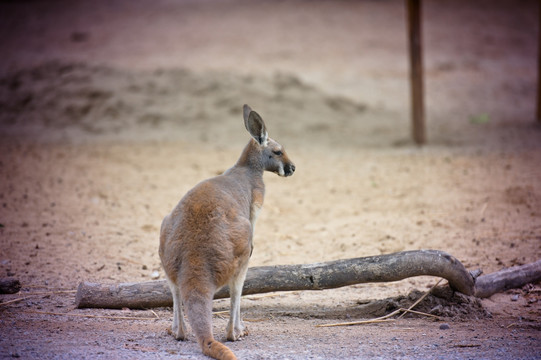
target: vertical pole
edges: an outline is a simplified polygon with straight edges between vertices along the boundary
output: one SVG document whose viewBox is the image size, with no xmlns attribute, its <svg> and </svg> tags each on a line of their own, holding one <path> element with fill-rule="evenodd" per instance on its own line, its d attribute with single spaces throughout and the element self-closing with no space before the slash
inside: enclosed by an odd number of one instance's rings
<svg viewBox="0 0 541 360">
<path fill-rule="evenodd" d="M 421 0 L 407 0 L 408 24 L 409 49 L 410 61 L 411 104 L 412 106 L 412 127 L 413 139 L 415 143 L 420 145 L 426 142 L 424 103 L 423 74 L 422 51 L 421 20 Z"/>
<path fill-rule="evenodd" d="M 537 98 L 537 112 L 536 114 L 537 122 L 541 123 L 541 2 L 538 2 L 538 8 L 539 6 L 538 13 L 538 65 Z"/>
</svg>

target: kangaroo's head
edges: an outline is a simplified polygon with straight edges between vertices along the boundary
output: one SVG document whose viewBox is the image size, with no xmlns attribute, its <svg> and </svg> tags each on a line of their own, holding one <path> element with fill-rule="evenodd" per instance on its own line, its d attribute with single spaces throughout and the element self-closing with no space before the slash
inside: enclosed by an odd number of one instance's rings
<svg viewBox="0 0 541 360">
<path fill-rule="evenodd" d="M 246 128 L 259 146 L 259 153 L 258 151 L 259 160 L 265 170 L 268 171 L 273 172 L 281 176 L 292 176 L 295 170 L 295 165 L 289 158 L 282 145 L 267 136 L 268 135 L 265 124 L 260 115 L 251 109 L 248 105 L 244 105 L 243 110 L 244 120 Z"/>
</svg>

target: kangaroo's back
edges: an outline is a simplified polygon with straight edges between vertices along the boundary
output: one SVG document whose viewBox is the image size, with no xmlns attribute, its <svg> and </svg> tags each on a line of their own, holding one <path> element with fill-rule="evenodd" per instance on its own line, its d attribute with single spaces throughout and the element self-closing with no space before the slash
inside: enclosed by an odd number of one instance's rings
<svg viewBox="0 0 541 360">
<path fill-rule="evenodd" d="M 250 220 L 251 193 L 243 189 L 236 179 L 232 179 L 222 175 L 200 183 L 186 194 L 171 213 L 163 220 L 160 239 L 160 254 L 164 268 L 170 279 L 176 283 L 179 271 L 197 273 L 199 278 L 204 277 L 211 278 L 213 286 L 217 289 L 225 285 L 233 273 L 239 258 L 245 258 L 251 251 L 252 233 Z M 174 248 L 173 256 L 165 256 L 165 250 Z"/>
<path fill-rule="evenodd" d="M 263 203 L 264 191 L 263 174 L 265 170 L 275 172 L 282 176 L 292 175 L 295 169 L 281 145 L 268 137 L 265 125 L 260 116 L 245 105 L 244 110 L 245 126 L 253 138 L 246 146 L 236 164 L 222 175 L 203 181 L 197 185 L 185 195 L 171 213 L 164 218 L 161 228 L 159 254 L 172 292 L 174 304 L 174 314 L 172 332 L 177 339 L 184 340 L 186 336 L 186 326 L 183 318 L 182 305 L 184 304 L 190 324 L 204 353 L 216 359 L 235 359 L 234 354 L 224 345 L 214 340 L 212 332 L 212 301 L 215 291 L 225 285 L 229 285 L 231 301 L 231 315 L 227 330 L 227 339 L 233 341 L 248 334 L 240 319 L 240 297 L 252 249 L 252 239 L 254 226 L 257 215 Z"/>
</svg>

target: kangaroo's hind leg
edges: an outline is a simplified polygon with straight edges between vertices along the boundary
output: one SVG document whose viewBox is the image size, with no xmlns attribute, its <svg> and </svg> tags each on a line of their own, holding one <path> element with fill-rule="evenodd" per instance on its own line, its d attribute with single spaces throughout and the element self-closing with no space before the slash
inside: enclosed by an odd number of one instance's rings
<svg viewBox="0 0 541 360">
<path fill-rule="evenodd" d="M 180 289 L 179 287 L 168 279 L 168 284 L 169 284 L 173 299 L 173 322 L 171 332 L 174 337 L 178 340 L 185 340 L 187 334 L 186 329 L 186 325 L 184 319 L 182 307 L 182 301 Z"/>
<path fill-rule="evenodd" d="M 231 305 L 230 306 L 230 319 L 227 328 L 227 340 L 235 341 L 244 336 L 248 335 L 248 331 L 243 325 L 240 314 L 240 299 L 242 294 L 242 290 L 248 267 L 248 258 L 238 271 L 233 277 L 229 283 Z"/>
</svg>

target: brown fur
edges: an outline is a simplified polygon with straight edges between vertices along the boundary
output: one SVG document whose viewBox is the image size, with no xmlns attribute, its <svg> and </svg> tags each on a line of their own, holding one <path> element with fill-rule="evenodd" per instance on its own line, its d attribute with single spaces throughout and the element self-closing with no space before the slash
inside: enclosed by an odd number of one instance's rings
<svg viewBox="0 0 541 360">
<path fill-rule="evenodd" d="M 215 340 L 212 333 L 212 301 L 215 291 L 225 285 L 229 285 L 231 297 L 231 317 L 227 329 L 227 339 L 233 341 L 248 334 L 240 319 L 240 295 L 252 249 L 252 236 L 257 213 L 263 204 L 265 189 L 262 175 L 265 170 L 275 172 L 283 176 L 293 175 L 295 168 L 280 144 L 268 138 L 264 121 L 245 104 L 244 111 L 245 126 L 253 138 L 246 146 L 236 164 L 222 175 L 201 182 L 184 196 L 171 213 L 164 218 L 161 229 L 159 255 L 173 294 L 174 306 L 174 315 L 172 333 L 178 340 L 186 339 L 186 328 L 183 317 L 182 304 L 186 310 L 188 319 L 204 354 L 217 359 L 231 360 L 236 358 L 229 348 Z"/>
</svg>

